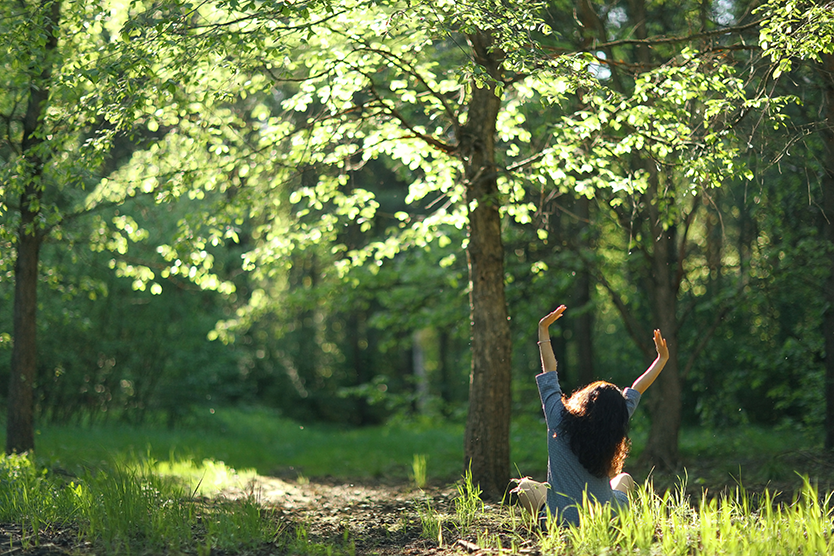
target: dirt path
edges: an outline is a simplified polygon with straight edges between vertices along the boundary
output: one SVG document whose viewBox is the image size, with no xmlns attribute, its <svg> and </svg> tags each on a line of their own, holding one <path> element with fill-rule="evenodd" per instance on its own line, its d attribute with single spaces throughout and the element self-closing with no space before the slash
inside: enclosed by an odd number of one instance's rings
<svg viewBox="0 0 834 556">
<path fill-rule="evenodd" d="M 455 493 L 454 489 L 433 487 L 419 490 L 410 485 L 345 483 L 322 480 L 299 483 L 288 482 L 278 478 L 260 476 L 243 488 L 226 490 L 220 495 L 231 499 L 253 495 L 260 503 L 274 511 L 278 519 L 305 533 L 309 542 L 333 545 L 353 543 L 357 554 L 378 554 L 382 556 L 398 554 L 427 555 L 437 552 L 436 543 L 422 538 L 422 526 L 420 522 L 418 508 L 430 501 L 432 507 L 439 511 L 447 511 Z"/>
<path fill-rule="evenodd" d="M 429 499 L 434 508 L 445 512 L 452 503 L 454 488 L 429 488 L 421 491 L 407 485 L 346 483 L 322 480 L 299 483 L 285 481 L 279 478 L 258 476 L 247 484 L 225 490 L 212 498 L 230 500 L 254 496 L 284 534 L 276 542 L 243 551 L 248 556 L 269 556 L 288 553 L 284 540 L 300 537 L 303 546 L 297 548 L 303 553 L 340 556 L 357 555 L 400 556 L 431 556 L 439 552 L 447 553 L 449 549 L 438 549 L 437 543 L 423 538 L 418 508 Z M 0 523 L 0 556 L 91 556 L 99 554 L 91 543 L 80 539 L 76 528 L 72 525 L 48 526 L 41 530 L 37 542 L 17 524 Z M 211 556 L 227 556 L 226 552 L 212 549 Z M 192 554 L 204 554 L 197 546 Z"/>
<path fill-rule="evenodd" d="M 483 556 L 497 554 L 495 550 L 479 548 L 474 542 L 478 538 L 452 538 L 454 530 L 444 537 L 445 544 L 441 549 L 434 540 L 423 538 L 419 512 L 428 501 L 436 512 L 454 516 L 454 499 L 457 494 L 455 487 L 436 487 L 419 490 L 408 484 L 344 482 L 321 480 L 296 482 L 279 478 L 259 476 L 243 489 L 225 491 L 223 495 L 230 499 L 252 494 L 266 507 L 275 511 L 279 521 L 305 530 L 309 542 L 334 547 L 353 547 L 357 555 L 392 556 L 396 555 L 425 556 L 466 553 Z M 763 460 L 735 462 L 747 471 L 745 486 L 748 493 L 755 494 L 767 489 L 774 493 L 774 499 L 789 504 L 795 492 L 803 485 L 801 477 L 781 469 L 799 469 L 811 477 L 823 496 L 834 488 L 834 463 L 813 453 L 797 452 Z M 691 465 L 687 493 L 695 501 L 706 493 L 712 496 L 733 491 L 738 486 L 736 474 L 728 473 L 726 461 L 699 461 Z M 680 482 L 677 477 L 654 475 L 657 488 L 677 489 Z M 501 534 L 502 522 L 493 517 L 503 512 L 487 512 L 483 517 L 491 533 Z M 524 544 L 519 553 L 534 555 L 539 553 L 538 545 L 523 540 Z"/>
</svg>

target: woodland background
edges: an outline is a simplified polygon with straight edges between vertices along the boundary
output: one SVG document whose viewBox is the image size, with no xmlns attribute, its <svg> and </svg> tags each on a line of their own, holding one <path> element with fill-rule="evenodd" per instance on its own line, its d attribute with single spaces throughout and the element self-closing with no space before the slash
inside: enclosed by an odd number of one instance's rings
<svg viewBox="0 0 834 556">
<path fill-rule="evenodd" d="M 499 463 L 474 473 L 487 485 L 505 479 L 508 456 L 470 451 L 472 444 L 505 445 L 509 418 L 538 417 L 536 323 L 560 303 L 570 308 L 552 334 L 566 392 L 597 377 L 627 386 L 652 359 L 651 328 L 669 337 L 673 358 L 633 425 L 650 436 L 645 458 L 659 465 L 676 465 L 678 431 L 684 424 L 716 429 L 749 424 L 795 430 L 819 445 L 834 446 L 834 345 L 834 174 L 832 14 L 826 3 L 717 1 L 343 1 L 0 1 L 0 382 L 8 411 L 7 451 L 32 449 L 36 423 L 127 421 L 173 426 L 198 420 L 218 406 L 267 406 L 296 421 L 361 426 L 414 417 L 467 423 L 467 460 Z M 491 441 L 478 429 L 482 422 L 499 430 Z M 491 387 L 478 394 L 479 376 Z"/>
</svg>

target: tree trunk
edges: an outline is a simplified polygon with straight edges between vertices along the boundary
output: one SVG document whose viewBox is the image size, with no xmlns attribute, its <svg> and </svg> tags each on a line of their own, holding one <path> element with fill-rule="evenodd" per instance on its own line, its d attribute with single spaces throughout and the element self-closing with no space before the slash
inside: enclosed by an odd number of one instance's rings
<svg viewBox="0 0 834 556">
<path fill-rule="evenodd" d="M 16 255 L 13 319 L 14 338 L 12 354 L 8 401 L 6 453 L 22 453 L 34 450 L 33 390 L 36 376 L 37 361 L 36 324 L 38 270 L 39 253 L 41 240 L 35 226 L 36 212 L 23 208 Z M 21 198 L 22 206 L 25 199 Z"/>
<path fill-rule="evenodd" d="M 724 233 L 720 221 L 720 214 L 718 209 L 714 212 L 711 211 L 706 214 L 706 255 L 707 265 L 710 272 L 708 280 L 707 292 L 710 297 L 715 298 L 721 291 L 723 280 Z M 716 189 L 711 195 L 715 206 L 718 207 L 721 196 L 721 189 Z"/>
<path fill-rule="evenodd" d="M 677 356 L 678 335 L 677 304 L 678 283 L 677 272 L 678 263 L 677 240 L 674 226 L 664 230 L 658 207 L 659 177 L 657 168 L 652 161 L 641 161 L 651 177 L 651 183 L 647 192 L 650 220 L 649 224 L 652 246 L 649 294 L 652 306 L 652 322 L 660 328 L 669 348 L 670 358 L 648 394 L 647 404 L 652 419 L 646 447 L 641 457 L 642 461 L 673 470 L 679 462 L 678 438 L 681 421 L 681 385 Z M 629 0 L 629 17 L 634 26 L 634 38 L 641 40 L 648 38 L 646 5 L 644 0 Z M 646 43 L 636 45 L 635 52 L 639 71 L 647 71 L 652 65 L 651 51 Z"/>
<path fill-rule="evenodd" d="M 429 379 L 428 372 L 426 368 L 426 356 L 425 352 L 426 334 L 426 330 L 415 330 L 412 334 L 412 352 L 413 368 L 415 383 L 415 404 L 417 413 L 421 415 L 426 414 L 429 404 L 430 396 Z"/>
<path fill-rule="evenodd" d="M 447 412 L 452 399 L 453 385 L 450 366 L 447 361 L 449 349 L 449 333 L 445 328 L 441 328 L 438 332 L 438 354 L 439 392 L 441 398 L 443 402 L 443 408 L 444 414 L 448 416 Z"/>
<path fill-rule="evenodd" d="M 497 117 L 501 103 L 491 82 L 480 88 L 474 85 L 466 124 L 461 128 L 460 155 L 463 162 L 467 204 L 469 208 L 469 241 L 467 251 L 470 282 L 471 333 L 472 364 L 470 378 L 469 411 L 465 434 L 465 465 L 471 470 L 473 482 L 479 485 L 486 499 L 498 500 L 503 496 L 510 479 L 509 450 L 509 434 L 511 403 L 511 344 L 507 310 L 505 302 L 503 248 L 501 233 L 500 207 L 494 149 Z M 500 77 L 501 52 L 490 50 L 492 39 L 487 33 L 479 33 L 468 36 L 477 63 L 484 67 L 490 76 L 496 79 Z"/>
<path fill-rule="evenodd" d="M 677 300 L 677 238 L 675 226 L 664 229 L 657 206 L 657 176 L 654 174 L 648 195 L 655 197 L 650 203 L 650 231 L 652 235 L 653 251 L 651 259 L 652 274 L 649 286 L 653 321 L 660 328 L 669 348 L 669 360 L 649 392 L 648 406 L 651 416 L 651 423 L 647 445 L 640 459 L 668 470 L 674 469 L 678 463 L 678 438 L 681 421 L 681 384 L 678 367 L 677 348 L 678 343 Z"/>
<path fill-rule="evenodd" d="M 17 235 L 15 270 L 15 289 L 13 315 L 13 341 L 8 403 L 6 453 L 23 453 L 34 449 L 34 388 L 37 366 L 37 327 L 36 322 L 38 269 L 42 232 L 39 228 L 40 204 L 43 192 L 44 153 L 42 147 L 45 135 L 40 128 L 47 106 L 53 64 L 56 58 L 60 13 L 60 1 L 42 0 L 38 14 L 42 19 L 46 42 L 32 66 L 41 68 L 41 73 L 30 78 L 27 109 L 23 121 L 21 150 L 27 172 L 20 196 L 20 224 Z"/>
</svg>

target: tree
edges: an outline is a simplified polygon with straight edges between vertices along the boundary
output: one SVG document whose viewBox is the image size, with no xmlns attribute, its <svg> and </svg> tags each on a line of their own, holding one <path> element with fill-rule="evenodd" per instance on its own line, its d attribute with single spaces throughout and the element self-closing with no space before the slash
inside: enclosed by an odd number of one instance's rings
<svg viewBox="0 0 834 556">
<path fill-rule="evenodd" d="M 524 29 L 533 29 L 535 5 L 520 3 L 511 10 L 497 3 L 481 2 L 469 5 L 406 4 L 372 10 L 360 4 L 344 3 L 330 17 L 323 14 L 315 32 L 296 45 L 292 63 L 283 66 L 289 77 L 262 71 L 283 97 L 284 115 L 264 100 L 256 154 L 262 173 L 294 188 L 289 198 L 296 221 L 287 221 L 284 205 L 273 212 L 269 188 L 243 189 L 250 205 L 257 208 L 249 216 L 262 226 L 255 231 L 260 241 L 248 256 L 253 268 L 275 268 L 282 254 L 312 239 L 340 242 L 338 230 L 344 220 L 359 221 L 369 229 L 378 207 L 373 192 L 353 186 L 350 180 L 352 170 L 379 157 L 410 184 L 408 198 L 413 210 L 400 212 L 389 223 L 392 232 L 387 239 L 346 251 L 341 266 L 391 258 L 403 247 L 426 245 L 438 238 L 444 242 L 443 225 L 468 226 L 467 257 L 469 267 L 473 356 L 466 457 L 475 477 L 488 497 L 501 498 L 509 480 L 509 429 L 511 390 L 510 339 L 505 299 L 501 216 L 505 210 L 524 220 L 531 205 L 505 202 L 524 192 L 506 177 L 510 159 L 520 158 L 520 148 L 506 158 L 507 147 L 496 148 L 497 142 L 514 143 L 524 117 L 516 109 L 520 101 L 501 102 L 515 73 L 519 51 Z M 305 168 L 318 173 L 318 183 L 307 185 L 293 169 Z M 543 90 L 555 90 L 541 79 L 530 77 Z M 534 96 L 528 82 L 522 94 Z M 435 60 L 442 56 L 449 64 L 441 66 Z M 265 297 L 252 298 L 253 305 Z"/>
<path fill-rule="evenodd" d="M 695 220 L 714 194 L 712 190 L 730 179 L 751 177 L 738 158 L 744 141 L 741 124 L 752 113 L 776 112 L 785 102 L 746 88 L 731 57 L 716 56 L 714 52 L 735 50 L 734 40 L 756 26 L 755 22 L 735 25 L 729 15 L 699 10 L 669 12 L 670 5 L 638 1 L 601 7 L 584 2 L 576 10 L 584 26 L 580 48 L 599 53 L 597 72 L 606 88 L 583 91 L 575 111 L 565 116 L 559 129 L 563 171 L 557 182 L 597 198 L 625 236 L 609 266 L 600 253 L 584 256 L 598 281 L 606 288 L 636 346 L 651 358 L 650 328 L 661 327 L 670 347 L 670 361 L 647 402 L 652 416 L 649 438 L 643 459 L 665 467 L 677 465 L 677 437 L 681 421 L 681 372 L 679 365 L 680 334 L 688 311 L 680 305 L 682 288 L 688 286 L 690 235 Z M 706 345 L 695 342 L 691 356 L 696 356 Z M 576 164 L 568 157 L 576 156 L 583 164 Z"/>
<path fill-rule="evenodd" d="M 261 122 L 254 131 L 258 146 L 247 159 L 264 181 L 249 180 L 239 193 L 247 196 L 258 239 L 247 260 L 262 273 L 281 264 L 281 254 L 311 241 L 340 242 L 339 231 L 346 221 L 359 222 L 367 231 L 376 220 L 378 205 L 373 191 L 354 186 L 351 172 L 372 160 L 382 160 L 409 185 L 409 211 L 399 211 L 390 221 L 390 235 L 360 248 L 344 247 L 340 268 L 363 263 L 379 264 L 409 246 L 422 246 L 443 235 L 443 223 L 468 227 L 466 250 L 469 263 L 473 359 L 466 457 L 487 496 L 501 497 L 509 475 L 508 452 L 510 351 L 503 282 L 502 217 L 528 223 L 535 206 L 526 196 L 531 192 L 559 188 L 587 193 L 610 189 L 625 196 L 639 196 L 652 213 L 644 240 L 658 240 L 649 253 L 656 261 L 648 271 L 655 283 L 654 318 L 673 338 L 677 331 L 676 288 L 681 278 L 669 265 L 676 253 L 678 206 L 690 204 L 690 193 L 719 185 L 725 175 L 741 175 L 733 124 L 743 114 L 767 105 L 765 100 L 748 98 L 742 82 L 727 64 L 691 49 L 669 54 L 670 63 L 636 73 L 630 90 L 619 94 L 601 86 L 592 71 L 601 61 L 581 53 L 555 56 L 546 49 L 548 28 L 539 17 L 543 5 L 524 3 L 509 5 L 488 2 L 449 5 L 426 2 L 361 9 L 358 4 L 344 3 L 332 12 L 322 11 L 312 32 L 292 48 L 292 58 L 282 58 L 281 73 L 250 67 L 261 78 L 261 105 L 253 109 Z M 656 457 L 669 462 L 676 458 L 680 385 L 673 369 L 664 380 L 672 403 L 655 416 Z M 581 109 L 560 113 L 558 106 L 580 87 L 586 98 Z M 271 183 L 289 186 L 288 203 L 273 211 Z M 646 38 L 595 47 L 616 52 L 633 44 L 646 47 Z M 265 311 L 266 295 L 252 298 L 251 315 Z M 316 184 L 303 183 L 296 168 L 317 174 Z M 552 111 L 551 125 L 540 123 L 541 105 Z M 726 34 L 722 27 L 708 36 Z M 296 28 L 290 19 L 283 28 Z"/>
<path fill-rule="evenodd" d="M 248 130 L 242 120 L 217 126 L 224 148 L 239 155 L 223 157 L 230 174 L 245 160 L 247 177 L 235 193 L 242 211 L 253 221 L 255 242 L 245 261 L 258 281 L 287 270 L 285 254 L 310 243 L 333 242 L 342 258 L 335 266 L 343 271 L 356 264 L 381 264 L 406 248 L 444 240 L 443 224 L 468 228 L 466 247 L 470 271 L 473 359 L 466 454 L 475 478 L 490 497 L 501 497 L 508 476 L 509 376 L 510 356 L 503 281 L 502 221 L 530 222 L 535 206 L 527 195 L 558 189 L 590 195 L 612 189 L 611 204 L 647 208 L 649 228 L 641 233 L 648 264 L 641 268 L 641 295 L 652 295 L 653 322 L 666 329 L 673 347 L 680 324 L 676 298 L 682 277 L 679 251 L 685 244 L 693 191 L 705 195 L 729 176 L 749 175 L 738 163 L 737 124 L 746 114 L 773 106 L 769 98 L 750 97 L 731 66 L 707 48 L 700 52 L 691 45 L 709 37 L 730 37 L 752 27 L 715 25 L 689 36 L 650 38 L 640 15 L 647 7 L 638 3 L 628 8 L 642 38 L 595 42 L 584 49 L 612 53 L 604 58 L 566 48 L 561 38 L 552 38 L 541 17 L 545 4 L 483 2 L 451 5 L 427 2 L 370 7 L 352 3 L 312 12 L 314 22 L 300 26 L 290 13 L 260 18 L 283 30 L 285 50 L 253 49 L 250 35 L 232 33 L 224 44 L 234 47 L 251 79 L 244 89 L 248 106 L 258 123 Z M 367 231 L 380 223 L 375 193 L 352 182 L 355 171 L 374 159 L 385 164 L 409 185 L 408 208 L 388 217 L 390 234 L 360 247 L 346 245 L 340 234 L 348 221 Z M 681 388 L 675 363 L 670 365 L 661 387 L 670 401 L 654 414 L 649 456 L 671 465 L 676 460 Z M 269 295 L 252 295 L 237 324 L 268 311 Z M 637 72 L 623 74 L 617 61 L 632 50 Z M 645 52 L 653 40 L 663 47 L 663 59 L 645 59 Z M 584 97 L 578 108 L 559 108 L 578 89 Z M 627 309 L 623 317 L 641 346 L 644 342 Z M 318 176 L 314 183 L 304 182 L 298 169 Z M 243 134 L 253 146 L 231 136 Z"/>
<path fill-rule="evenodd" d="M 32 390 L 36 372 L 36 319 L 39 252 L 44 239 L 43 220 L 49 216 L 43 211 L 44 185 L 49 179 L 47 166 L 53 155 L 42 125 L 46 117 L 53 76 L 59 63 L 58 44 L 62 12 L 60 2 L 45 0 L 38 3 L 9 6 L 9 12 L 13 17 L 3 35 L 9 40 L 5 49 L 7 56 L 4 66 L 15 69 L 23 69 L 24 77 L 9 84 L 9 93 L 4 102 L 5 140 L 3 146 L 5 166 L 2 180 L 3 214 L 11 206 L 18 210 L 18 221 L 4 228 L 15 235 L 15 286 L 13 316 L 14 335 L 9 393 L 6 452 L 25 452 L 34 448 L 33 407 Z M 16 58 L 7 57 L 19 47 Z"/>
<path fill-rule="evenodd" d="M 823 316 L 822 333 L 824 340 L 825 364 L 825 381 L 824 385 L 826 405 L 825 438 L 825 447 L 829 450 L 834 450 L 834 129 L 832 125 L 834 121 L 834 54 L 830 45 L 824 54 L 820 72 L 825 80 L 826 125 L 823 132 L 824 142 L 826 149 L 826 166 L 825 177 L 822 184 L 822 204 L 824 217 L 821 221 L 823 236 L 828 243 L 828 260 L 829 272 L 824 291 L 824 301 L 827 306 Z"/>
<path fill-rule="evenodd" d="M 502 242 L 498 178 L 498 162 L 495 151 L 498 115 L 501 109 L 501 101 L 495 89 L 504 78 L 502 67 L 504 56 L 488 31 L 479 30 L 467 36 L 475 63 L 488 74 L 487 80 L 482 86 L 474 86 L 466 110 L 466 120 L 457 137 L 456 153 L 462 164 L 469 227 L 467 253 L 469 269 L 472 340 L 472 371 L 470 379 L 469 414 L 466 427 L 464 451 L 465 461 L 478 483 L 490 498 L 497 499 L 503 495 L 510 478 L 509 434 L 511 390 L 511 341 L 504 290 L 504 251 Z"/>
<path fill-rule="evenodd" d="M 118 167 L 136 146 L 132 142 L 121 161 L 112 156 L 113 145 L 130 133 L 141 140 L 153 143 L 163 111 L 158 106 L 172 107 L 177 85 L 157 62 L 160 52 L 182 54 L 178 41 L 146 40 L 148 30 L 165 29 L 172 12 L 174 22 L 188 12 L 174 4 L 133 14 L 119 3 L 89 1 L 68 7 L 62 0 L 42 0 L 29 2 L 3 2 L 2 49 L 3 84 L 0 93 L 0 130 L 0 232 L 14 262 L 14 309 L 6 452 L 22 452 L 34 450 L 33 393 L 37 368 L 37 314 L 41 248 L 46 241 L 64 241 L 71 250 L 78 243 L 125 254 L 128 243 L 146 237 L 133 218 L 113 210 L 137 195 L 154 195 L 156 202 L 167 202 L 183 193 L 175 179 L 114 189 L 100 176 Z M 212 289 L 224 288 L 210 272 L 210 259 L 203 248 L 186 236 L 178 243 L 199 255 L 178 268 Z M 72 231 L 73 223 L 95 213 L 101 220 L 101 233 L 92 238 L 78 238 Z M 136 287 L 142 287 L 155 276 L 146 266 L 132 266 L 123 259 L 113 265 L 124 275 L 144 275 Z M 157 283 L 151 291 L 160 291 Z"/>
<path fill-rule="evenodd" d="M 110 214 L 98 220 L 103 231 L 92 246 L 119 252 L 112 262 L 117 273 L 158 294 L 165 279 L 186 276 L 203 287 L 231 293 L 232 288 L 212 273 L 213 250 L 247 233 L 243 268 L 251 272 L 251 286 L 236 316 L 217 326 L 215 337 L 230 339 L 228 332 L 269 313 L 272 294 L 283 290 L 301 248 L 333 246 L 316 264 L 317 274 L 346 275 L 353 264 L 377 266 L 407 249 L 453 242 L 449 227 L 468 230 L 463 243 L 469 269 L 472 355 L 470 406 L 465 453 L 474 477 L 489 497 L 500 498 L 509 478 L 509 443 L 511 343 L 506 302 L 503 233 L 511 222 L 530 224 L 537 199 L 552 191 L 576 191 L 588 197 L 607 190 L 615 212 L 629 205 L 647 211 L 649 228 L 639 233 L 649 264 L 641 268 L 640 296 L 653 293 L 654 321 L 677 334 L 677 290 L 682 276 L 669 268 L 685 238 L 692 191 L 707 192 L 727 175 L 740 176 L 735 125 L 742 115 L 767 105 L 765 99 L 749 99 L 739 78 L 710 50 L 678 49 L 669 46 L 728 34 L 721 25 L 690 37 L 656 39 L 665 51 L 663 59 L 647 59 L 648 31 L 640 2 L 629 7 L 639 38 L 610 41 L 591 5 L 582 4 L 583 21 L 594 24 L 601 39 L 575 47 L 544 23 L 545 3 L 509 2 L 300 3 L 271 5 L 234 1 L 187 7 L 171 2 L 97 25 L 93 9 L 66 21 L 70 31 L 91 24 L 99 33 L 70 33 L 77 41 L 55 42 L 65 72 L 30 90 L 50 92 L 38 130 L 30 136 L 45 143 L 30 150 L 48 172 L 49 181 L 4 181 L 5 193 L 24 194 L 26 183 L 36 184 L 19 206 L 21 218 L 47 219 L 41 230 L 52 233 L 91 211 L 123 206 L 126 199 L 146 194 L 156 204 L 192 200 L 168 241 L 161 238 L 156 262 L 127 259 L 127 244 L 147 236 L 138 215 Z M 357 184 L 358 169 L 383 164 L 407 186 L 407 207 L 390 215 L 381 213 L 377 190 Z M 670 414 L 656 413 L 651 453 L 663 461 L 674 460 L 680 403 L 670 403 Z M 112 168 L 104 156 L 120 132 L 141 136 L 142 146 Z M 5 105 L 6 121 L 24 121 L 13 94 Z M 666 371 L 670 400 L 681 393 L 676 372 Z M 632 74 L 617 70 L 626 53 L 639 66 Z M 27 157 L 8 155 L 7 176 L 20 175 L 10 168 Z M 378 232 L 366 242 L 356 240 L 354 230 Z M 11 73 L 27 84 L 36 80 L 30 72 Z M 8 144 L 25 136 L 12 124 Z M 75 113 L 67 132 L 57 123 Z M 25 233 L 13 241 L 19 250 L 28 239 Z M 109 56 L 92 55 L 101 47 Z"/>
</svg>

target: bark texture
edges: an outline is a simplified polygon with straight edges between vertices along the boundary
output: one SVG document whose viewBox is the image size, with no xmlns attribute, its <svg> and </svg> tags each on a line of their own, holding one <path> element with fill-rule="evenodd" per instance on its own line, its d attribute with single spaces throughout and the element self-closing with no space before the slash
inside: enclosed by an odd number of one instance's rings
<svg viewBox="0 0 834 556">
<path fill-rule="evenodd" d="M 681 418 L 681 381 L 678 362 L 678 341 L 677 298 L 679 287 L 678 262 L 679 256 L 676 230 L 674 226 L 665 228 L 662 222 L 663 216 L 658 209 L 660 187 L 658 170 L 653 161 L 643 159 L 642 163 L 650 176 L 651 183 L 646 194 L 652 246 L 650 255 L 651 275 L 647 288 L 651 304 L 653 325 L 660 328 L 669 349 L 669 360 L 657 380 L 648 393 L 648 406 L 651 417 L 651 424 L 646 447 L 641 456 L 642 461 L 668 469 L 675 469 L 679 463 L 678 440 Z M 629 0 L 630 19 L 635 24 L 634 37 L 644 41 L 648 38 L 646 5 L 644 0 Z M 638 67 L 642 72 L 651 68 L 652 58 L 648 45 L 644 43 L 638 45 L 635 50 Z"/>
<path fill-rule="evenodd" d="M 465 125 L 461 127 L 460 154 L 463 163 L 467 202 L 469 207 L 469 241 L 467 252 L 470 280 L 472 363 L 470 378 L 469 411 L 465 434 L 465 464 L 472 474 L 473 482 L 479 485 L 486 499 L 498 500 L 503 496 L 510 479 L 509 450 L 509 433 L 511 402 L 511 343 L 504 288 L 504 253 L 501 235 L 500 203 L 495 162 L 496 121 L 501 106 L 493 85 L 489 84 L 480 88 L 474 86 Z M 468 36 L 475 59 L 494 78 L 500 78 L 501 53 L 491 49 L 492 39 L 486 32 Z"/>
</svg>

